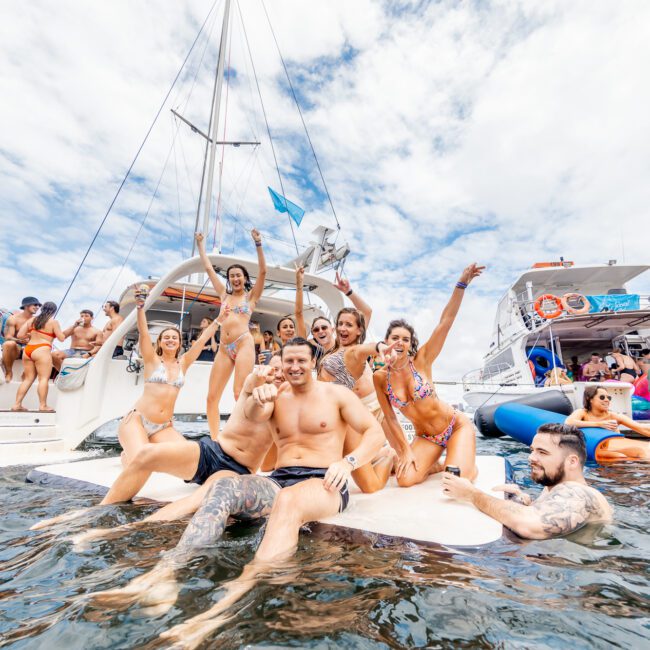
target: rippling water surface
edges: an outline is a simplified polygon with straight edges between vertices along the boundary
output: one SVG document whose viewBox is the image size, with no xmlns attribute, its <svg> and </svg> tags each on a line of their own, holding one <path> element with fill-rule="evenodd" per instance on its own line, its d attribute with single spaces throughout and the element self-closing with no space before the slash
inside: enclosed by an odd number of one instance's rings
<svg viewBox="0 0 650 650">
<path fill-rule="evenodd" d="M 588 478 L 616 505 L 616 524 L 596 530 L 585 530 L 568 539 L 516 543 L 505 540 L 477 552 L 455 553 L 405 542 L 351 538 L 346 532 L 318 529 L 302 538 L 294 561 L 258 583 L 230 612 L 231 616 L 200 647 L 430 648 L 649 648 L 650 618 L 648 467 L 639 463 L 607 467 L 588 467 Z M 74 551 L 69 536 L 89 525 L 109 527 L 139 519 L 153 510 L 151 505 L 116 506 L 90 514 L 84 519 L 39 533 L 27 531 L 36 520 L 97 502 L 93 495 L 25 484 L 26 467 L 0 469 L 0 646 L 15 648 L 105 648 L 168 647 L 157 639 L 162 632 L 210 607 L 222 593 L 221 584 L 237 576 L 252 557 L 262 531 L 259 526 L 232 526 L 216 546 L 198 557 L 177 573 L 183 587 L 176 605 L 165 615 L 143 618 L 138 611 L 113 612 L 91 607 L 80 595 L 102 589 L 118 587 L 154 566 L 162 550 L 174 545 L 182 533 L 184 523 L 153 525 L 113 540 L 95 543 L 88 551 Z M 508 456 L 519 482 L 537 491 L 528 478 L 525 447 L 511 440 L 480 440 L 479 452 Z M 429 516 L 423 502 L 422 517 Z"/>
</svg>

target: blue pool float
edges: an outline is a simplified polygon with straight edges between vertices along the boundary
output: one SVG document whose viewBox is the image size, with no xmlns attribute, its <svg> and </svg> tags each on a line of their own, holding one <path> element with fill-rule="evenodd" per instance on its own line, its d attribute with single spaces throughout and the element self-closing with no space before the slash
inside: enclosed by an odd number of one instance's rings
<svg viewBox="0 0 650 650">
<path fill-rule="evenodd" d="M 542 424 L 551 423 L 564 423 L 566 415 L 515 403 L 507 403 L 498 407 L 495 412 L 495 423 L 500 430 L 507 435 L 525 444 L 530 445 L 538 429 Z M 625 437 L 622 434 L 598 427 L 580 427 L 584 434 L 586 444 L 588 460 L 595 461 L 599 446 L 608 439 Z"/>
</svg>

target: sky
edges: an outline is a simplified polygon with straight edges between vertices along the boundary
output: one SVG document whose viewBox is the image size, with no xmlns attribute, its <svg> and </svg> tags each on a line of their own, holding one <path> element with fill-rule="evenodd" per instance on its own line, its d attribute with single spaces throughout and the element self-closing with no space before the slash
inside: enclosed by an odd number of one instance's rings
<svg viewBox="0 0 650 650">
<path fill-rule="evenodd" d="M 339 239 L 353 248 L 345 267 L 353 287 L 374 307 L 372 328 L 380 337 L 390 318 L 408 317 L 424 340 L 432 330 L 463 268 L 475 260 L 487 266 L 485 274 L 469 287 L 451 335 L 433 370 L 436 379 L 455 380 L 480 364 L 489 343 L 497 300 L 520 273 L 534 262 L 564 258 L 580 263 L 650 263 L 647 234 L 650 199 L 650 87 L 648 79 L 650 4 L 642 0 L 446 2 L 266 0 L 266 6 L 341 226 Z M 83 307 L 97 308 L 138 278 L 161 274 L 190 254 L 203 154 L 202 139 L 171 116 L 171 107 L 206 131 L 223 1 L 89 3 L 72 0 L 33 2 L 3 4 L 0 10 L 0 179 L 0 228 L 0 306 L 16 308 L 25 294 L 60 303 L 158 109 L 161 113 L 60 311 L 64 325 Z M 260 147 L 224 148 L 222 174 L 223 251 L 255 259 L 248 230 L 254 225 L 265 234 L 270 263 L 283 264 L 296 255 L 287 219 L 274 211 L 266 186 L 280 190 L 274 153 L 287 197 L 308 210 L 295 237 L 302 248 L 317 225 L 336 226 L 260 0 L 234 1 L 221 134 L 229 140 L 260 141 Z M 271 148 L 256 88 L 256 75 L 273 139 Z M 635 290 L 650 294 L 650 278 L 630 285 Z M 187 55 L 178 83 L 171 86 Z"/>
</svg>

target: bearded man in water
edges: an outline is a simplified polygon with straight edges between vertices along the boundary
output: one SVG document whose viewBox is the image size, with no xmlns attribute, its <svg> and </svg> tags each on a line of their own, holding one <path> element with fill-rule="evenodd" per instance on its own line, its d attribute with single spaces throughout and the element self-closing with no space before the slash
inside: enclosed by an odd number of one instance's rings
<svg viewBox="0 0 650 650">
<path fill-rule="evenodd" d="M 553 423 L 540 426 L 531 444 L 529 459 L 532 480 L 544 486 L 542 493 L 534 502 L 514 484 L 498 486 L 492 490 L 507 492 L 514 495 L 514 500 L 501 500 L 484 493 L 467 480 L 448 473 L 443 473 L 443 489 L 448 496 L 463 501 L 468 501 L 484 513 L 501 523 L 522 538 L 542 539 L 569 534 L 590 523 L 611 521 L 612 509 L 602 494 L 587 484 L 583 472 L 586 455 L 585 439 L 581 430 L 574 426 Z"/>
<path fill-rule="evenodd" d="M 314 348 L 303 337 L 288 340 L 282 350 L 282 368 L 286 383 L 280 390 L 269 381 L 269 367 L 256 368 L 257 384 L 251 391 L 250 385 L 244 389 L 246 418 L 255 422 L 269 422 L 277 452 L 276 470 L 268 477 L 250 475 L 224 478 L 214 482 L 175 549 L 166 554 L 152 571 L 137 578 L 124 588 L 91 594 L 94 603 L 116 607 L 124 607 L 137 602 L 150 614 L 166 611 L 175 601 L 180 587 L 174 577 L 176 568 L 185 565 L 199 548 L 211 545 L 221 536 L 230 516 L 246 521 L 268 516 L 266 530 L 253 562 L 246 567 L 241 578 L 226 586 L 226 597 L 204 614 L 187 621 L 179 632 L 184 635 L 189 628 L 193 637 L 202 638 L 219 623 L 214 617 L 252 587 L 261 571 L 289 557 L 296 549 L 301 525 L 333 515 L 345 509 L 349 501 L 348 484 L 352 471 L 372 460 L 380 451 L 384 439 L 381 427 L 355 394 L 346 388 L 332 383 L 316 381 L 312 373 L 315 365 Z M 361 433 L 361 443 L 343 459 L 343 447 L 348 426 Z M 166 638 L 172 638 L 180 628 L 173 628 Z"/>
</svg>

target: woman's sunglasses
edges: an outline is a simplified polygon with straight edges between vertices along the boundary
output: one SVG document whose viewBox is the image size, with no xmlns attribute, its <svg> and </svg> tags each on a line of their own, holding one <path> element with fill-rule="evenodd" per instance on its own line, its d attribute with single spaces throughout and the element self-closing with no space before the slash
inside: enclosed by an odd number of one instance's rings
<svg viewBox="0 0 650 650">
<path fill-rule="evenodd" d="M 611 396 L 607 395 L 600 395 L 598 396 L 601 401 L 603 401 L 608 400 L 606 401 L 611 401 Z"/>
</svg>

